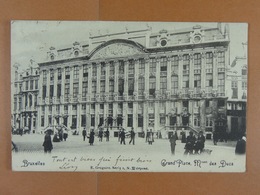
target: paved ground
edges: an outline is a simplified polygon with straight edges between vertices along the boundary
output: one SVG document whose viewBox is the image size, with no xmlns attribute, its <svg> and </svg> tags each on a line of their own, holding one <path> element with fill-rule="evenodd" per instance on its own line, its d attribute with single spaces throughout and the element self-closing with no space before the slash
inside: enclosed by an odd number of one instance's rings
<svg viewBox="0 0 260 195">
<path fill-rule="evenodd" d="M 118 142 L 118 138 L 111 137 L 109 142 L 106 142 L 103 138 L 103 142 L 99 142 L 98 138 L 96 136 L 95 139 L 94 146 L 90 146 L 88 142 L 88 138 L 84 143 L 82 136 L 79 135 L 77 136 L 70 135 L 66 141 L 55 143 L 53 143 L 53 152 L 72 153 L 108 153 L 112 152 L 114 153 L 141 154 L 145 155 L 149 153 L 158 154 L 170 154 L 170 145 L 169 140 L 165 139 L 156 139 L 152 146 L 147 144 L 144 138 L 136 138 L 135 145 L 129 145 L 130 138 L 126 138 L 126 145 L 122 145 Z M 19 135 L 12 135 L 12 141 L 17 145 L 19 152 L 43 152 L 43 148 L 42 144 L 44 139 L 44 135 L 34 134 L 26 135 L 21 136 Z M 224 142 L 219 142 L 217 146 L 213 144 L 212 140 L 206 140 L 205 148 L 212 150 L 212 155 L 216 154 L 225 153 L 225 155 L 233 155 L 235 150 L 235 146 L 236 142 L 232 141 Z M 184 151 L 184 144 L 178 140 L 176 146 L 176 155 L 182 155 Z"/>
</svg>

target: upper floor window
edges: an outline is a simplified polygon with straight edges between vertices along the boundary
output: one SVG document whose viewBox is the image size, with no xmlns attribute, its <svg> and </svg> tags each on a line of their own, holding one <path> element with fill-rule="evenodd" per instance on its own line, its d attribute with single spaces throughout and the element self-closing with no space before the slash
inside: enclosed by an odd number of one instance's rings
<svg viewBox="0 0 260 195">
<path fill-rule="evenodd" d="M 145 59 L 140 59 L 139 62 L 139 73 L 144 74 L 145 72 Z"/>
<path fill-rule="evenodd" d="M 154 58 L 152 58 L 150 64 L 149 68 L 149 72 L 156 72 L 156 59 Z"/>
<path fill-rule="evenodd" d="M 160 72 L 161 71 L 167 71 L 167 58 L 166 57 L 162 57 L 161 60 Z"/>
<path fill-rule="evenodd" d="M 129 64 L 128 71 L 129 74 L 134 74 L 134 60 L 129 60 Z"/>
<path fill-rule="evenodd" d="M 65 79 L 70 79 L 70 69 L 71 68 L 67 67 L 65 69 Z"/>
<path fill-rule="evenodd" d="M 79 77 L 79 66 L 74 66 L 74 72 L 73 77 L 74 79 L 78 79 Z"/>
</svg>

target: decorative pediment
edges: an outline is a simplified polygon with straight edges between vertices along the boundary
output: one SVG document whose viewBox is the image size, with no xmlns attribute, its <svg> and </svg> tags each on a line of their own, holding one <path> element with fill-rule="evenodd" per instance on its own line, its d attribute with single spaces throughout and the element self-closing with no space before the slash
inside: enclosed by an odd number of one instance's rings
<svg viewBox="0 0 260 195">
<path fill-rule="evenodd" d="M 127 43 L 113 43 L 97 49 L 94 51 L 91 57 L 91 60 L 109 58 L 113 58 L 130 56 L 134 55 L 143 54 L 144 52 L 142 49 L 134 45 Z"/>
</svg>

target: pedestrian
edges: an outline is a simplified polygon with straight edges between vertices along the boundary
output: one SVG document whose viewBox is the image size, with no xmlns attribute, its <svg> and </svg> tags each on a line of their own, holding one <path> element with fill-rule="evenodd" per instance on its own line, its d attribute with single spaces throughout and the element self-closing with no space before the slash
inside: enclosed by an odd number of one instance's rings
<svg viewBox="0 0 260 195">
<path fill-rule="evenodd" d="M 101 127 L 98 134 L 99 138 L 99 141 L 102 142 L 103 136 L 103 131 Z"/>
<path fill-rule="evenodd" d="M 44 139 L 43 145 L 44 149 L 44 153 L 51 153 L 51 152 L 53 148 L 52 142 L 51 139 L 50 131 L 46 131 L 46 133 Z"/>
<path fill-rule="evenodd" d="M 214 145 L 217 145 L 218 139 L 218 134 L 215 130 L 213 133 L 213 141 Z"/>
<path fill-rule="evenodd" d="M 132 129 L 130 132 L 131 139 L 130 139 L 129 143 L 130 145 L 132 141 L 134 146 L 135 144 L 135 134 L 133 126 Z"/>
<path fill-rule="evenodd" d="M 190 131 L 186 141 L 187 141 L 184 149 L 185 149 L 184 155 L 185 153 L 185 155 L 189 154 L 193 154 L 194 146 L 196 141 L 196 137 L 194 136 L 192 131 Z"/>
<path fill-rule="evenodd" d="M 170 137 L 169 142 L 170 140 L 171 150 L 172 155 L 176 154 L 175 153 L 176 140 L 177 140 L 176 134 L 171 134 Z"/>
<path fill-rule="evenodd" d="M 177 131 L 176 129 L 175 134 L 176 140 L 178 140 L 178 136 Z"/>
<path fill-rule="evenodd" d="M 94 134 L 94 129 L 92 129 L 89 136 L 89 141 L 90 145 L 93 145 L 94 141 L 94 137 L 95 133 Z"/>
<path fill-rule="evenodd" d="M 154 141 L 152 129 L 151 129 L 149 133 L 148 131 L 148 144 L 151 145 L 152 145 L 152 144 Z"/>
<path fill-rule="evenodd" d="M 181 136 L 181 143 L 186 143 L 186 133 L 182 127 Z"/>
<path fill-rule="evenodd" d="M 235 150 L 235 154 L 245 154 L 246 152 L 246 137 L 244 136 L 243 135 L 242 139 L 238 140 L 236 146 Z"/>
<path fill-rule="evenodd" d="M 121 135 L 122 129 L 120 127 L 118 134 L 118 142 L 121 142 Z"/>
<path fill-rule="evenodd" d="M 194 147 L 195 151 L 195 154 L 201 154 L 202 150 L 203 152 L 205 141 L 205 136 L 203 135 L 203 131 L 200 131 L 196 142 Z"/>
<path fill-rule="evenodd" d="M 87 128 L 84 128 L 82 132 L 83 140 L 84 142 L 87 134 L 86 129 Z"/>
<path fill-rule="evenodd" d="M 64 132 L 63 136 L 65 142 L 68 137 L 68 133 L 66 132 Z"/>
<path fill-rule="evenodd" d="M 144 142 L 148 142 L 149 132 L 149 130 L 147 128 L 146 135 L 146 141 Z"/>
<path fill-rule="evenodd" d="M 63 129 L 59 130 L 59 137 L 60 141 L 63 141 L 63 130 L 61 130 Z"/>
<path fill-rule="evenodd" d="M 109 140 L 110 133 L 108 127 L 105 133 L 107 143 Z"/>
<path fill-rule="evenodd" d="M 54 134 L 53 141 L 54 142 L 60 142 L 59 135 L 57 132 Z"/>
<path fill-rule="evenodd" d="M 123 128 L 120 135 L 121 142 L 120 140 L 120 144 L 122 144 L 122 142 L 125 146 L 125 132 Z"/>
</svg>

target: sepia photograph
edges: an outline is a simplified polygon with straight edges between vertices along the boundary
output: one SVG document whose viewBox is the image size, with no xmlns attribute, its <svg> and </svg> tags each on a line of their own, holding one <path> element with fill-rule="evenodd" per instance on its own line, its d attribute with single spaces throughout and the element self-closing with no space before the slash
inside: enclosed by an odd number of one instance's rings
<svg viewBox="0 0 260 195">
<path fill-rule="evenodd" d="M 11 99 L 12 169 L 16 171 L 137 172 L 246 172 L 246 142 L 247 82 L 248 58 L 247 60 L 248 27 L 247 23 L 157 22 L 48 21 L 31 21 L 13 20 L 11 24 Z"/>
</svg>

